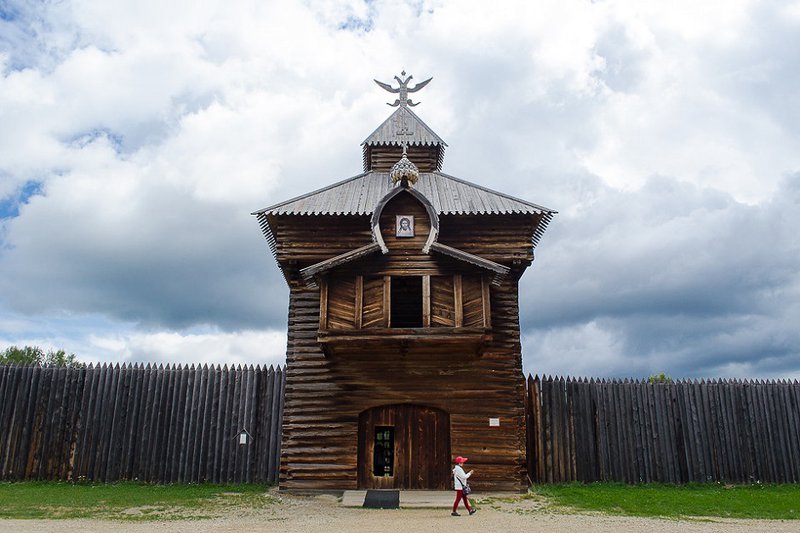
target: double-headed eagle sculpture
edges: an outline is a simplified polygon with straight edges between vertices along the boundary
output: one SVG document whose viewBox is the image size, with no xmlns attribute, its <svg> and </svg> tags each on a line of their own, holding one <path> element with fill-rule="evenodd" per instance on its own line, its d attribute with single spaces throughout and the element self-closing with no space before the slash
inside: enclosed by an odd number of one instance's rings
<svg viewBox="0 0 800 533">
<path fill-rule="evenodd" d="M 392 107 L 401 106 L 415 106 L 419 104 L 419 102 L 413 103 L 408 97 L 408 93 L 413 93 L 418 91 L 427 85 L 433 79 L 431 78 L 416 84 L 413 88 L 408 88 L 408 82 L 414 77 L 410 75 L 404 79 L 395 75 L 394 79 L 400 84 L 399 88 L 394 88 L 389 84 L 374 80 L 380 87 L 389 92 L 394 93 L 399 93 L 399 98 L 393 103 L 386 103 Z M 406 77 L 406 72 L 402 71 L 400 76 Z"/>
</svg>

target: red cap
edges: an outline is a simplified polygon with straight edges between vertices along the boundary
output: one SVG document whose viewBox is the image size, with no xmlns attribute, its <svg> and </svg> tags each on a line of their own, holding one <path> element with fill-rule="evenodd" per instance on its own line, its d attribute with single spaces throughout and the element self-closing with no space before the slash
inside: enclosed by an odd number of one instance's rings
<svg viewBox="0 0 800 533">
<path fill-rule="evenodd" d="M 455 459 L 455 463 L 458 464 L 464 463 L 468 461 L 468 458 L 467 458 L 459 456 Z"/>
</svg>

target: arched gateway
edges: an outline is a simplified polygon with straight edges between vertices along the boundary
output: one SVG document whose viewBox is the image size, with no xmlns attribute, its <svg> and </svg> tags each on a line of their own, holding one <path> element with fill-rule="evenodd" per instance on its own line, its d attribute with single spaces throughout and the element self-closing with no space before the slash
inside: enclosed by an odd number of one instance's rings
<svg viewBox="0 0 800 533">
<path fill-rule="evenodd" d="M 449 489 L 449 470 L 454 454 L 468 456 L 477 474 L 473 479 L 476 490 L 524 490 L 526 486 L 525 414 L 519 323 L 518 280 L 533 261 L 533 249 L 555 213 L 550 209 L 441 173 L 446 143 L 411 110 L 407 94 L 423 86 L 407 87 L 410 78 L 401 78 L 397 108 L 363 143 L 364 173 L 254 213 L 290 288 L 286 380 L 282 425 L 280 489 L 331 490 L 370 488 Z"/>
<path fill-rule="evenodd" d="M 405 404 L 398 404 L 369 408 L 359 415 L 358 444 L 358 487 L 362 489 L 420 489 L 443 490 L 449 488 L 450 478 L 450 417 L 446 412 L 434 408 Z"/>
</svg>

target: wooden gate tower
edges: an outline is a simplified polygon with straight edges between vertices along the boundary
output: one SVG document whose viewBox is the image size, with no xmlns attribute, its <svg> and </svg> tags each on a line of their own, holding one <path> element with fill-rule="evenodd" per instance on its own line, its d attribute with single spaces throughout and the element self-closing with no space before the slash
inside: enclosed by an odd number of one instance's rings
<svg viewBox="0 0 800 533">
<path fill-rule="evenodd" d="M 524 387 L 519 328 L 518 279 L 534 259 L 533 250 L 555 212 L 544 207 L 441 173 L 446 143 L 410 109 L 415 105 L 408 97 L 431 80 L 408 87 L 411 77 L 400 74 L 397 87 L 378 82 L 381 87 L 398 95 L 393 114 L 362 142 L 364 173 L 318 190 L 254 212 L 290 288 L 286 380 L 280 475 L 280 489 L 346 489 L 369 488 L 450 489 L 450 470 L 454 455 L 468 456 L 476 490 L 523 490 L 526 486 Z"/>
</svg>

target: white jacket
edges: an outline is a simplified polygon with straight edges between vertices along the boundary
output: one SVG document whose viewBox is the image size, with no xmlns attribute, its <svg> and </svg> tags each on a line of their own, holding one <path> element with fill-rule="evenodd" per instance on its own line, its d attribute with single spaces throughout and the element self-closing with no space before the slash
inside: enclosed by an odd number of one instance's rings
<svg viewBox="0 0 800 533">
<path fill-rule="evenodd" d="M 467 483 L 467 479 L 472 475 L 472 471 L 466 474 L 461 465 L 457 465 L 453 468 L 454 482 L 454 490 L 463 490 L 463 488 Z"/>
</svg>

